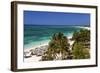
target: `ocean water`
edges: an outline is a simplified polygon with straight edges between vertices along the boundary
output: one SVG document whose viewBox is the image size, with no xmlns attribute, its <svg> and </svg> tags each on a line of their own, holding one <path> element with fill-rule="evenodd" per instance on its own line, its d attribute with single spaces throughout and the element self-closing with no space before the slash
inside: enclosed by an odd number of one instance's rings
<svg viewBox="0 0 100 73">
<path fill-rule="evenodd" d="M 24 49 L 30 48 L 36 45 L 42 44 L 46 42 L 49 42 L 53 34 L 59 32 L 63 32 L 64 34 L 64 35 L 68 36 L 72 36 L 73 32 L 78 31 L 81 29 L 81 28 L 74 26 L 58 25 L 24 25 Z"/>
</svg>

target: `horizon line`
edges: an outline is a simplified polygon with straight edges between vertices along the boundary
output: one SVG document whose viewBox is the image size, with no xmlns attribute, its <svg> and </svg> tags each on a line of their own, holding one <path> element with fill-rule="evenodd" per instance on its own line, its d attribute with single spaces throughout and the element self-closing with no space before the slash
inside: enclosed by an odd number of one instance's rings
<svg viewBox="0 0 100 73">
<path fill-rule="evenodd" d="M 90 26 L 90 24 L 89 25 L 66 25 L 66 26 Z M 47 25 L 47 26 L 52 26 L 52 25 Z M 36 26 L 39 25 L 39 24 L 36 24 Z M 28 26 L 32 26 L 32 25 L 28 25 Z M 27 25 L 27 24 L 24 24 L 24 25 Z M 40 24 L 41 25 L 41 24 Z M 33 25 L 34 26 L 34 25 Z M 58 26 L 58 25 L 57 26 Z M 61 25 L 60 25 L 61 26 Z"/>
</svg>

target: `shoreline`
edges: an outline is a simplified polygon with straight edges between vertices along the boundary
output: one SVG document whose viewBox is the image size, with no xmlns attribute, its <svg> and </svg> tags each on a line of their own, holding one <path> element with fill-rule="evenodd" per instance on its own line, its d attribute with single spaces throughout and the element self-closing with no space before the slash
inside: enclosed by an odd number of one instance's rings
<svg viewBox="0 0 100 73">
<path fill-rule="evenodd" d="M 24 49 L 24 53 L 25 51 L 34 50 L 36 48 L 43 46 L 48 45 L 48 42 L 46 42 L 46 43 L 38 45 L 32 46 L 34 47 Z"/>
<path fill-rule="evenodd" d="M 49 42 L 45 42 L 45 43 L 33 46 L 33 47 L 28 48 L 24 48 L 24 52 L 27 51 L 34 49 L 33 50 L 36 48 L 43 46 L 48 45 Z M 68 36 L 66 34 L 66 36 L 68 39 L 69 43 L 73 43 L 72 42 L 70 39 L 72 38 L 72 35 Z"/>
</svg>

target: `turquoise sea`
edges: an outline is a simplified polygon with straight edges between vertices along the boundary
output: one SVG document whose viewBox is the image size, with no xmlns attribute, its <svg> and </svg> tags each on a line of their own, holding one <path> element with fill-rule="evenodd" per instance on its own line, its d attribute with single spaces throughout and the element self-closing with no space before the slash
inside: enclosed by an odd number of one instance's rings
<svg viewBox="0 0 100 73">
<path fill-rule="evenodd" d="M 64 34 L 64 35 L 68 36 L 72 36 L 73 32 L 78 31 L 81 29 L 82 28 L 80 28 L 76 26 L 61 25 L 24 25 L 24 48 L 26 49 L 27 48 L 31 48 L 32 46 L 42 44 L 46 42 L 49 42 L 50 39 L 53 34 L 59 32 L 63 32 Z"/>
</svg>

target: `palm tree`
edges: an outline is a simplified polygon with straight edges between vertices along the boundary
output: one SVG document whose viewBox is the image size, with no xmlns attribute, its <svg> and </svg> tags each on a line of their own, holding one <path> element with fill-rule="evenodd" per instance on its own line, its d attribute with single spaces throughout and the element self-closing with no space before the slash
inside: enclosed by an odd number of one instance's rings
<svg viewBox="0 0 100 73">
<path fill-rule="evenodd" d="M 90 58 L 90 52 L 89 54 L 90 48 L 90 30 L 85 29 L 81 29 L 79 32 L 75 32 L 73 35 L 73 38 L 72 39 L 76 41 L 74 43 L 72 49 L 73 58 L 76 59 L 85 59 Z"/>
<path fill-rule="evenodd" d="M 43 60 L 45 56 L 46 59 L 47 60 L 51 60 L 52 57 L 52 60 L 60 59 L 64 60 L 62 59 L 67 59 L 68 52 L 69 48 L 69 45 L 67 37 L 63 35 L 65 34 L 62 33 L 61 32 L 57 33 L 53 34 L 53 35 L 50 42 L 49 41 L 49 46 L 48 50 L 45 54 L 45 55 L 44 57 L 43 55 Z"/>
</svg>

